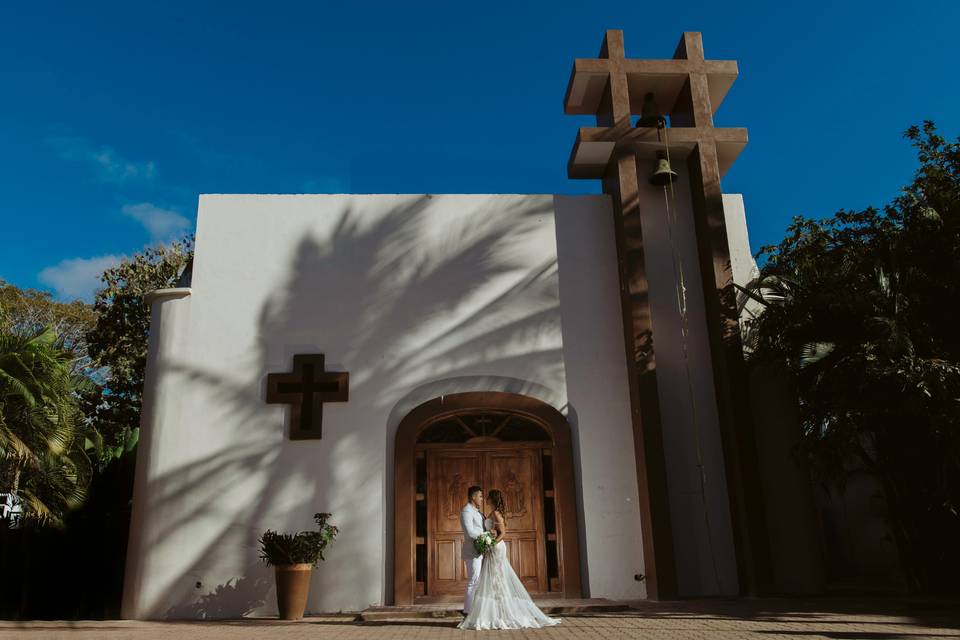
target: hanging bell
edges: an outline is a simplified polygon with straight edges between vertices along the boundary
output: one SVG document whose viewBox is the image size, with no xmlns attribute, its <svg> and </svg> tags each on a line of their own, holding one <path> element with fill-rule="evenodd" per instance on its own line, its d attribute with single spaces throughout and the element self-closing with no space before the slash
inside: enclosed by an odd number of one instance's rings
<svg viewBox="0 0 960 640">
<path fill-rule="evenodd" d="M 657 151 L 657 164 L 656 168 L 649 178 L 649 182 L 654 185 L 661 186 L 665 186 L 671 183 L 678 178 L 678 174 L 670 168 L 670 164 L 664 151 Z"/>
<path fill-rule="evenodd" d="M 641 128 L 648 128 L 653 127 L 660 128 L 664 128 L 666 124 L 665 117 L 660 113 L 656 103 L 654 93 L 648 92 L 645 96 L 641 111 L 641 116 L 637 122 L 636 127 Z"/>
</svg>

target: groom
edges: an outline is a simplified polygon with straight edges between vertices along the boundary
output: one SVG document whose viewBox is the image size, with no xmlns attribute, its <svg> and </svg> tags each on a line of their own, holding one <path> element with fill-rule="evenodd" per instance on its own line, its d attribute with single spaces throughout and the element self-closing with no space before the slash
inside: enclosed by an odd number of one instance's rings
<svg viewBox="0 0 960 640">
<path fill-rule="evenodd" d="M 473 597 L 479 580 L 482 562 L 482 555 L 478 554 L 472 541 L 484 532 L 484 519 L 482 514 L 483 498 L 483 493 L 480 487 L 475 485 L 468 488 L 468 502 L 461 511 L 460 516 L 461 527 L 464 535 L 462 547 L 462 558 L 466 565 L 468 579 L 464 603 L 464 615 L 468 615 L 471 609 Z"/>
</svg>

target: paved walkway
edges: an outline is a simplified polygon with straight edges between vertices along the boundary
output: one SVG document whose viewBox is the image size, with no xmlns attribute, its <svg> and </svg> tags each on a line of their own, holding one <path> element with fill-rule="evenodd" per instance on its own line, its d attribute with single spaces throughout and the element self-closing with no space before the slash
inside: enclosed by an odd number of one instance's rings
<svg viewBox="0 0 960 640">
<path fill-rule="evenodd" d="M 365 622 L 417 618 L 457 618 L 458 623 L 462 618 L 462 600 L 453 602 L 404 606 L 371 607 L 359 613 L 359 620 Z M 543 612 L 553 616 L 584 615 L 599 613 L 620 612 L 630 609 L 629 604 L 603 599 L 565 599 L 534 597 L 536 604 Z"/>
<path fill-rule="evenodd" d="M 557 639 L 570 638 L 604 640 L 636 638 L 646 640 L 681 639 L 725 640 L 739 638 L 759 640 L 785 639 L 796 640 L 824 639 L 919 640 L 930 638 L 960 638 L 960 602 L 890 599 L 744 600 L 724 600 L 669 603 L 637 603 L 631 611 L 568 616 L 560 626 L 544 630 L 489 632 L 482 636 L 533 639 Z M 405 639 L 414 640 L 477 639 L 477 633 L 456 630 L 457 619 L 380 620 L 362 623 L 353 616 L 327 616 L 289 622 L 270 620 L 246 620 L 207 622 L 144 622 L 122 621 L 84 622 L 0 622 L 0 640 L 28 638 L 115 639 L 238 640 L 272 638 L 292 639 L 371 640 Z"/>
</svg>

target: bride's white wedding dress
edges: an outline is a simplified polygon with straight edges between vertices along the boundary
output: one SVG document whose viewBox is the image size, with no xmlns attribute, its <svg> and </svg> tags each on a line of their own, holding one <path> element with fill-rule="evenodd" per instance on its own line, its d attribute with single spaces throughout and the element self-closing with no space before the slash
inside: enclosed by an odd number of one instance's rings
<svg viewBox="0 0 960 640">
<path fill-rule="evenodd" d="M 540 628 L 561 623 L 560 619 L 548 617 L 535 605 L 507 558 L 506 545 L 501 542 L 494 546 L 493 550 L 484 556 L 477 588 L 472 603 L 471 611 L 458 628 L 479 630 L 500 629 Z M 493 519 L 485 518 L 484 529 L 488 531 L 493 529 Z"/>
</svg>

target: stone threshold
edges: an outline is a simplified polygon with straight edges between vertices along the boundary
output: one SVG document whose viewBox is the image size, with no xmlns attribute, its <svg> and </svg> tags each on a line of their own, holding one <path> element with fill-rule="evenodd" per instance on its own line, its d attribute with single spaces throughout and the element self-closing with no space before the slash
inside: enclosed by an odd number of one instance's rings
<svg viewBox="0 0 960 640">
<path fill-rule="evenodd" d="M 462 602 L 443 602 L 431 604 L 420 604 L 404 606 L 388 606 L 370 607 L 359 613 L 358 620 L 364 622 L 405 619 L 440 618 L 462 618 Z M 627 604 L 610 600 L 597 598 L 598 599 L 535 599 L 536 604 L 548 615 L 578 615 L 598 613 L 621 612 L 632 608 Z"/>
</svg>

